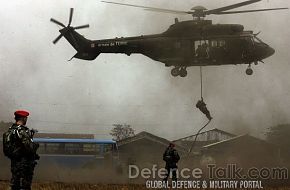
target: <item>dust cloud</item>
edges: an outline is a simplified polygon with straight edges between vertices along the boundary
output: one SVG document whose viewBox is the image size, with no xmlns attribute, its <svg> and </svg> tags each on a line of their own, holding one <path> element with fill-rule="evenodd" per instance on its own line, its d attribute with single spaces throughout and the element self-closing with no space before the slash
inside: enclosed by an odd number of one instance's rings
<svg viewBox="0 0 290 190">
<path fill-rule="evenodd" d="M 37 1 L 33 0 L 23 1 L 18 0 L 5 3 L 0 7 L 0 20 L 2 24 L 0 52 L 0 86 L 1 90 L 0 99 L 0 120 L 11 121 L 14 109 L 27 109 L 32 113 L 28 124 L 42 132 L 94 133 L 103 136 L 108 135 L 113 123 L 128 123 L 138 132 L 145 130 L 168 139 L 176 139 L 196 132 L 207 120 L 194 106 L 200 95 L 199 67 L 188 68 L 188 78 L 174 78 L 169 74 L 171 69 L 142 55 L 135 55 L 101 54 L 95 61 L 74 60 L 67 62 L 75 53 L 73 48 L 62 38 L 57 45 L 53 45 L 52 41 L 58 34 L 59 27 L 48 20 L 52 17 L 67 25 L 70 6 L 75 9 L 72 25 L 75 26 L 89 23 L 91 28 L 78 31 L 90 39 L 97 39 L 134 36 L 164 32 L 174 21 L 175 15 L 149 12 L 137 9 L 106 4 L 93 0 L 89 0 L 85 2 L 77 0 L 51 1 Z M 276 49 L 276 54 L 257 66 L 253 66 L 254 75 L 250 77 L 245 75 L 246 65 L 232 66 L 204 67 L 204 98 L 214 118 L 210 127 L 224 130 L 235 133 L 248 133 L 262 138 L 266 129 L 270 126 L 282 123 L 289 123 L 290 101 L 289 58 L 289 27 L 285 27 L 290 20 L 289 11 L 282 11 L 222 16 L 208 16 L 215 23 L 239 23 L 244 25 L 246 29 L 256 32 L 262 31 L 259 37 Z M 239 2 L 238 0 L 218 1 L 203 0 L 169 1 L 165 0 L 131 1 L 120 1 L 120 2 L 182 10 L 188 10 L 194 6 L 201 5 L 211 9 Z M 290 2 L 279 0 L 273 1 L 264 1 L 242 8 L 249 9 L 280 7 L 290 7 Z M 189 20 L 192 16 L 178 16 L 180 20 Z"/>
</svg>

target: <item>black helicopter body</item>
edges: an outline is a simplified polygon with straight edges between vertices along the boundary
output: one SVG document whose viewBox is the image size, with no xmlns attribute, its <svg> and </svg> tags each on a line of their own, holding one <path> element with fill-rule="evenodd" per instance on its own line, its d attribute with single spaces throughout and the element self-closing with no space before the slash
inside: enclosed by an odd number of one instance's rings
<svg viewBox="0 0 290 190">
<path fill-rule="evenodd" d="M 263 62 L 264 59 L 274 54 L 275 50 L 265 43 L 261 41 L 253 31 L 245 31 L 243 25 L 235 24 L 212 24 L 212 20 L 206 20 L 202 19 L 205 8 L 200 7 L 193 9 L 196 11 L 189 14 L 195 13 L 194 20 L 180 22 L 176 18 L 174 24 L 170 26 L 168 30 L 160 34 L 132 37 L 118 38 L 99 40 L 91 40 L 87 39 L 74 30 L 88 27 L 88 25 L 77 27 L 70 27 L 73 13 L 72 8 L 68 27 L 53 19 L 51 21 L 64 27 L 60 32 L 61 33 L 54 42 L 55 44 L 63 35 L 74 48 L 78 52 L 72 57 L 85 60 L 93 60 L 101 53 L 122 53 L 128 55 L 135 53 L 144 55 L 156 61 L 162 62 L 168 67 L 173 67 L 170 73 L 174 76 L 186 77 L 187 73 L 186 68 L 192 66 L 228 65 L 245 64 L 249 65 L 246 74 L 251 75 L 254 71 L 249 67 L 253 63 Z M 233 6 L 248 4 L 259 1 L 257 0 L 250 0 Z M 284 8 L 278 8 L 276 9 L 263 9 L 268 10 L 286 9 Z M 228 6 L 226 10 L 232 7 Z M 125 5 L 132 6 L 127 4 L 120 4 Z M 225 14 L 229 12 L 221 12 Z M 254 12 L 252 10 L 247 12 Z"/>
</svg>

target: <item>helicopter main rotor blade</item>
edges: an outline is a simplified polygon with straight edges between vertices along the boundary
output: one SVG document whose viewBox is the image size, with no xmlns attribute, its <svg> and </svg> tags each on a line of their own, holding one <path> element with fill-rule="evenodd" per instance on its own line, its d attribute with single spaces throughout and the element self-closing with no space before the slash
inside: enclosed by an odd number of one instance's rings
<svg viewBox="0 0 290 190">
<path fill-rule="evenodd" d="M 64 34 L 60 34 L 53 42 L 53 44 L 55 44 L 60 40 L 63 35 Z"/>
<path fill-rule="evenodd" d="M 177 14 L 185 15 L 189 14 L 193 14 L 194 13 L 190 11 L 186 11 L 172 10 L 168 9 L 154 8 L 146 8 L 143 10 L 147 11 L 151 11 L 164 13 Z"/>
<path fill-rule="evenodd" d="M 78 27 L 72 27 L 75 29 L 79 29 L 88 28 L 89 26 L 89 24 L 85 24 L 87 25 L 76 26 Z"/>
<path fill-rule="evenodd" d="M 212 13 L 218 15 L 231 14 L 244 13 L 255 12 L 268 11 L 279 10 L 290 9 L 288 8 L 274 8 L 270 9 L 263 9 L 251 10 L 235 11 L 222 12 L 216 13 Z"/>
<path fill-rule="evenodd" d="M 125 6 L 137 7 L 138 8 L 143 8 L 148 11 L 164 12 L 166 13 L 181 14 L 191 14 L 194 12 L 182 11 L 176 10 L 166 9 L 151 7 L 146 6 L 142 6 L 130 4 L 121 3 L 106 1 L 101 1 L 101 2 L 113 4 Z"/>
<path fill-rule="evenodd" d="M 71 25 L 73 14 L 74 9 L 72 8 L 70 8 L 69 22 L 68 25 L 69 27 Z"/>
<path fill-rule="evenodd" d="M 54 23 L 63 27 L 66 27 L 64 24 L 52 18 L 49 20 Z"/>
<path fill-rule="evenodd" d="M 246 1 L 239 3 L 223 7 L 219 8 L 206 11 L 205 12 L 206 15 L 213 14 L 214 14 L 225 11 L 233 9 L 244 6 L 251 4 L 256 3 L 262 0 L 249 0 L 247 1 Z"/>
</svg>

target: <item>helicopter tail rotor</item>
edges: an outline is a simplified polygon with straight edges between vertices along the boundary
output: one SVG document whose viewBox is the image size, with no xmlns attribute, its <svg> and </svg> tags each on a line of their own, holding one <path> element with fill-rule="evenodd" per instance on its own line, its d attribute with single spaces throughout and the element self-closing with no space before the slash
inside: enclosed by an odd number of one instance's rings
<svg viewBox="0 0 290 190">
<path fill-rule="evenodd" d="M 69 20 L 68 25 L 66 26 L 62 23 L 53 18 L 50 19 L 50 21 L 62 27 L 63 27 L 60 31 L 61 34 L 54 40 L 53 41 L 54 45 L 55 44 L 65 35 L 69 32 L 74 30 L 88 28 L 89 26 L 89 24 L 79 26 L 75 27 L 71 27 L 72 20 L 73 16 L 74 9 L 72 8 L 70 9 Z"/>
</svg>

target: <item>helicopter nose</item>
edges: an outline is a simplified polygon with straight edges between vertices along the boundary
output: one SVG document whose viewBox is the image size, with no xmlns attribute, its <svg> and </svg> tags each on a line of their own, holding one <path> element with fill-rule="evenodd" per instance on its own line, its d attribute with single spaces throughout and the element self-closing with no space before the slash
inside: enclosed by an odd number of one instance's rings
<svg viewBox="0 0 290 190">
<path fill-rule="evenodd" d="M 268 57 L 272 56 L 275 52 L 275 49 L 271 48 L 273 47 L 268 46 L 266 52 L 267 57 Z"/>
<path fill-rule="evenodd" d="M 266 44 L 258 44 L 260 45 L 256 46 L 256 52 L 257 58 L 258 56 L 260 60 L 262 60 L 267 58 L 271 56 L 275 53 L 275 50 L 273 48 Z"/>
</svg>

